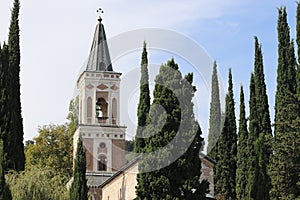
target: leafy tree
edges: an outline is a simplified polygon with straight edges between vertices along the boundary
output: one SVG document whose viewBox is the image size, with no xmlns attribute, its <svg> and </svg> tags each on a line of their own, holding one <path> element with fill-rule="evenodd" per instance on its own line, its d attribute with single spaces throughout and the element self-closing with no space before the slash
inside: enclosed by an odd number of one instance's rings
<svg viewBox="0 0 300 200">
<path fill-rule="evenodd" d="M 69 199 L 68 193 L 66 189 L 66 183 L 61 176 L 56 173 L 56 171 L 48 167 L 44 168 L 34 167 L 21 172 L 11 171 L 6 175 L 7 184 L 8 183 L 11 190 L 13 200 L 29 200 L 38 199 L 65 200 Z"/>
<path fill-rule="evenodd" d="M 25 160 L 23 138 L 23 120 L 21 114 L 20 87 L 20 44 L 19 31 L 20 33 L 19 24 L 19 16 L 20 4 L 19 0 L 14 0 L 14 2 L 11 17 L 11 21 L 9 30 L 8 43 L 9 60 L 8 61 L 8 75 L 9 83 L 7 87 L 8 93 L 9 111 L 10 114 L 8 120 L 9 124 L 8 125 L 9 127 L 6 138 L 4 142 L 4 145 L 6 168 L 10 169 L 19 170 L 24 170 L 25 164 Z"/>
<path fill-rule="evenodd" d="M 70 192 L 70 199 L 75 200 L 87 200 L 88 198 L 88 190 L 86 176 L 86 156 L 81 137 L 79 137 L 76 150 L 76 156 L 73 174 L 73 181 L 71 185 Z"/>
<path fill-rule="evenodd" d="M 249 166 L 248 165 L 248 156 L 247 147 L 248 133 L 246 115 L 245 110 L 244 95 L 243 88 L 241 85 L 240 94 L 240 111 L 239 124 L 238 135 L 237 156 L 237 160 L 236 181 L 236 188 L 237 198 L 238 200 L 242 200 L 246 199 L 247 193 L 246 194 L 247 177 L 248 173 L 247 172 Z"/>
<path fill-rule="evenodd" d="M 125 149 L 126 153 L 125 158 L 125 162 L 128 163 L 137 157 L 137 153 L 134 152 L 134 148 L 135 142 L 134 140 L 125 140 Z"/>
<path fill-rule="evenodd" d="M 216 196 L 219 198 L 224 198 L 230 200 L 236 199 L 236 189 L 235 191 L 236 183 L 236 166 L 237 144 L 236 123 L 234 102 L 233 89 L 231 69 L 229 70 L 228 91 L 226 96 L 225 117 L 224 125 L 218 142 L 218 155 L 216 167 L 216 175 L 218 178 L 215 184 L 216 191 Z"/>
<path fill-rule="evenodd" d="M 299 113 L 300 109 L 299 100 L 296 95 L 296 62 L 293 43 L 290 39 L 289 27 L 287 21 L 287 17 L 286 8 L 285 7 L 278 9 L 278 22 L 277 26 L 278 36 L 278 57 L 277 80 L 277 86 L 275 100 L 275 126 L 273 148 L 273 153 L 271 156 L 271 161 L 269 169 L 270 173 L 272 188 L 270 191 L 270 195 L 271 199 L 294 199 L 299 198 L 300 192 L 299 183 L 300 159 L 299 155 L 300 149 L 300 142 Z"/>
<path fill-rule="evenodd" d="M 34 143 L 29 143 L 27 147 L 25 152 L 27 161 L 26 164 L 26 168 L 29 169 L 42 168 L 40 169 L 46 168 L 54 170 L 66 183 L 71 178 L 72 172 L 72 139 L 70 136 L 66 125 L 47 125 L 39 128 L 39 135 L 33 139 Z"/>
<path fill-rule="evenodd" d="M 79 96 L 77 96 L 77 97 L 71 100 L 69 104 L 69 112 L 67 118 L 69 122 L 68 125 L 68 126 L 69 133 L 72 138 L 78 126 L 78 122 L 79 108 Z"/>
<path fill-rule="evenodd" d="M 147 136 L 145 150 L 147 154 L 143 159 L 139 165 L 139 171 L 144 173 L 138 179 L 138 184 L 136 189 L 137 199 L 204 199 L 208 188 L 207 182 L 199 182 L 200 174 L 201 162 L 199 158 L 199 152 L 202 145 L 201 130 L 199 125 L 195 120 L 192 99 L 196 90 L 192 85 L 193 79 L 193 74 L 188 74 L 183 78 L 175 61 L 173 59 L 161 66 L 159 73 L 156 77 L 155 81 L 154 98 L 149 115 L 151 120 L 143 134 Z M 180 157 L 176 159 L 176 154 Z"/>
<path fill-rule="evenodd" d="M 221 125 L 221 110 L 219 92 L 219 87 L 217 71 L 217 67 L 216 60 L 213 65 L 212 79 L 211 82 L 211 94 L 210 111 L 209 130 L 207 151 L 210 157 L 216 160 L 217 152 L 217 141 L 218 141 L 221 130 L 220 131 Z"/>
<path fill-rule="evenodd" d="M 138 125 L 136 134 L 135 139 L 135 145 L 134 150 L 137 154 L 143 152 L 143 148 L 145 147 L 145 143 L 143 135 L 143 129 L 144 131 L 146 125 L 150 107 L 150 96 L 149 85 L 148 64 L 147 51 L 146 47 L 146 43 L 144 40 L 141 62 L 141 69 L 140 90 L 140 96 L 139 100 L 137 116 L 138 116 Z"/>
<path fill-rule="evenodd" d="M 128 152 L 132 152 L 134 149 L 134 140 L 126 140 L 125 143 L 125 150 Z"/>
</svg>

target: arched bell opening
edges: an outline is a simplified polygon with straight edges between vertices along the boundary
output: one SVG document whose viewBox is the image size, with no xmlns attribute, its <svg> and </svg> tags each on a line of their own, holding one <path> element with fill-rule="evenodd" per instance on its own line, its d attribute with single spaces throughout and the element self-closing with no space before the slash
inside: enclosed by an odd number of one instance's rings
<svg viewBox="0 0 300 200">
<path fill-rule="evenodd" d="M 107 118 L 108 120 L 108 104 L 105 100 L 105 99 L 101 97 L 97 99 L 96 106 L 96 117 L 100 123 L 104 123 Z"/>
</svg>

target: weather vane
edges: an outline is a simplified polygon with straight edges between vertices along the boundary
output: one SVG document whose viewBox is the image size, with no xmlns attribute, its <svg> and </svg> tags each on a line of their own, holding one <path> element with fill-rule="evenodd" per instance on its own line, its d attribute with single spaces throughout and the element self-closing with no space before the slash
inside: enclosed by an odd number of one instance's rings
<svg viewBox="0 0 300 200">
<path fill-rule="evenodd" d="M 100 21 L 102 21 L 101 14 L 105 12 L 100 8 L 98 10 L 97 8 L 97 13 L 99 13 L 99 17 L 98 21 L 102 22 Z"/>
</svg>

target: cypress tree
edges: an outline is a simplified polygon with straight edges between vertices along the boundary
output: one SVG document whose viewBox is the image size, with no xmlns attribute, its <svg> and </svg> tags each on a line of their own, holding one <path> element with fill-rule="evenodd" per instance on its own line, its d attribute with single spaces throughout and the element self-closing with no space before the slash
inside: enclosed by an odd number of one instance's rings
<svg viewBox="0 0 300 200">
<path fill-rule="evenodd" d="M 199 154 L 202 144 L 201 130 L 199 125 L 195 120 L 192 100 L 195 91 L 195 87 L 191 85 L 193 80 L 193 75 L 189 74 L 183 79 L 174 58 L 161 66 L 160 71 L 155 80 L 154 98 L 150 114 L 151 122 L 147 127 L 144 132 L 147 137 L 145 150 L 147 154 L 143 159 L 139 165 L 140 172 L 146 172 L 142 179 L 138 180 L 137 191 L 137 199 L 204 199 L 208 186 L 206 181 L 200 183 L 200 174 L 201 162 L 199 158 Z M 162 112 L 162 106 L 165 112 Z M 146 185 L 149 187 L 144 187 Z"/>
<path fill-rule="evenodd" d="M 272 188 L 270 191 L 270 199 L 294 199 L 299 198 L 300 192 L 299 178 L 300 172 L 300 159 L 299 155 L 300 149 L 299 109 L 300 110 L 299 100 L 296 96 L 296 78 L 295 59 L 293 43 L 290 41 L 289 28 L 287 21 L 287 14 L 285 8 L 280 8 L 279 10 L 277 30 L 278 30 L 278 57 L 277 80 L 277 85 L 275 101 L 275 126 L 273 148 L 273 153 L 271 156 L 271 161 L 269 169 L 270 173 Z"/>
<path fill-rule="evenodd" d="M 258 42 L 258 38 L 256 36 L 255 39 L 255 58 L 254 71 L 255 85 L 256 93 L 257 105 L 257 109 L 259 128 L 259 133 L 263 133 L 267 138 L 267 139 L 271 139 L 272 138 L 272 134 L 270 117 L 268 99 L 264 75 L 263 58 L 261 46 Z M 272 150 L 267 150 L 268 158 Z M 272 148 L 268 144 L 267 149 Z M 268 163 L 268 159 L 266 162 Z"/>
<path fill-rule="evenodd" d="M 6 103 L 7 105 L 7 96 L 6 92 L 7 92 L 6 86 L 7 68 L 7 57 L 8 59 L 7 51 L 7 47 L 4 43 L 3 49 L 2 49 L 0 44 L 0 133 L 1 139 L 4 139 L 5 135 L 5 134 L 7 131 L 7 117 L 6 119 L 7 108 Z"/>
<path fill-rule="evenodd" d="M 217 71 L 217 65 L 216 60 L 213 65 L 212 79 L 211 82 L 211 94 L 210 111 L 209 128 L 208 141 L 207 152 L 209 156 L 215 160 L 216 160 L 217 152 L 217 145 L 216 145 L 219 138 L 221 125 L 221 113 L 219 91 L 219 87 Z"/>
<path fill-rule="evenodd" d="M 13 6 L 10 25 L 9 32 L 8 40 L 9 60 L 9 72 L 8 76 L 10 84 L 8 86 L 8 96 L 10 104 L 9 106 L 10 110 L 9 131 L 7 136 L 7 140 L 5 148 L 5 153 L 7 154 L 6 167 L 9 169 L 20 170 L 24 170 L 25 164 L 25 160 L 23 138 L 23 121 L 21 113 L 20 88 L 20 44 L 19 31 L 20 33 L 19 24 L 19 16 L 20 4 L 19 0 L 15 0 Z"/>
<path fill-rule="evenodd" d="M 271 183 L 270 178 L 267 171 L 267 166 L 269 165 L 270 155 L 272 152 L 271 148 L 272 134 L 270 118 L 268 99 L 263 69 L 263 58 L 261 46 L 258 42 L 258 38 L 255 36 L 255 54 L 254 69 L 254 73 L 256 104 L 256 110 L 258 138 L 256 140 L 256 153 L 258 164 L 257 162 L 258 172 L 258 179 L 256 183 L 259 186 L 256 191 L 256 198 L 261 199 L 269 199 L 269 192 Z"/>
<path fill-rule="evenodd" d="M 134 143 L 134 152 L 137 153 L 141 153 L 146 151 L 144 149 L 146 144 L 145 139 L 143 135 L 143 131 L 145 130 L 149 113 L 150 105 L 150 96 L 149 85 L 148 64 L 148 63 L 146 43 L 144 40 L 143 49 L 141 63 L 141 69 L 140 90 L 140 96 L 139 100 L 137 116 L 138 116 L 138 124 L 135 138 Z M 137 184 L 138 186 L 136 190 L 137 194 L 141 195 L 142 197 L 145 193 L 144 192 L 144 188 L 148 188 L 149 187 L 148 182 L 144 181 L 148 179 L 148 174 L 146 173 L 140 173 L 138 174 L 137 175 Z"/>
<path fill-rule="evenodd" d="M 73 175 L 73 181 L 71 185 L 70 192 L 70 199 L 75 200 L 87 200 L 88 198 L 88 190 L 86 176 L 86 157 L 84 148 L 82 143 L 82 139 L 83 138 L 79 137 L 77 145 L 77 148 L 75 161 Z"/>
<path fill-rule="evenodd" d="M 258 126 L 259 122 L 258 121 L 256 92 L 254 74 L 251 74 L 250 85 L 250 96 L 249 105 L 250 109 L 249 126 L 249 132 L 247 142 L 247 155 L 248 161 L 247 180 L 247 184 L 246 189 L 247 199 L 256 199 L 256 193 L 258 185 L 257 186 L 258 166 L 258 162 L 256 153 L 255 148 L 255 144 L 257 139 L 259 135 Z"/>
<path fill-rule="evenodd" d="M 3 150 L 4 162 L 3 160 L 4 170 L 6 166 L 5 158 L 7 157 L 7 151 L 6 147 L 8 142 L 7 137 L 8 139 L 10 129 L 9 124 L 10 119 L 9 102 L 9 97 L 8 92 L 9 90 L 8 85 L 9 87 L 8 74 L 8 58 L 9 60 L 8 51 L 8 46 L 4 43 L 3 47 L 0 51 L 0 132 L 1 140 L 2 138 L 4 145 Z"/>
<path fill-rule="evenodd" d="M 229 70 L 228 91 L 226 96 L 225 117 L 224 125 L 218 142 L 218 161 L 216 165 L 216 176 L 219 178 L 215 184 L 216 192 L 216 196 L 219 198 L 224 198 L 230 200 L 236 199 L 236 165 L 237 145 L 236 122 L 234 101 L 233 90 L 232 78 L 231 69 Z"/>
<path fill-rule="evenodd" d="M 237 156 L 237 160 L 236 181 L 236 188 L 237 198 L 238 200 L 242 200 L 246 199 L 247 194 L 246 191 L 247 178 L 248 172 L 247 174 L 248 166 L 247 160 L 248 158 L 247 146 L 248 134 L 247 123 L 245 109 L 244 97 L 243 86 L 241 86 L 240 93 L 240 111 L 239 124 L 238 135 Z"/>
<path fill-rule="evenodd" d="M 144 129 L 146 125 L 150 107 L 150 96 L 149 85 L 148 64 L 147 51 L 146 47 L 146 43 L 144 40 L 141 62 L 141 69 L 140 90 L 140 95 L 137 114 L 138 116 L 138 125 L 136 134 L 135 139 L 135 145 L 134 150 L 137 154 L 143 152 L 143 148 L 145 147 L 145 142 L 142 134 Z"/>
</svg>

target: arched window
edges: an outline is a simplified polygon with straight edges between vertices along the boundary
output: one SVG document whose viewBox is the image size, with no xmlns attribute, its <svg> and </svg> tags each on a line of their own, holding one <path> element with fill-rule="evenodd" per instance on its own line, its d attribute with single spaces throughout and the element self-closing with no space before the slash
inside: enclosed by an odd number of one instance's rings
<svg viewBox="0 0 300 200">
<path fill-rule="evenodd" d="M 108 117 L 107 114 L 108 103 L 106 102 L 104 98 L 100 97 L 102 98 L 98 98 L 96 104 L 96 117 L 99 118 L 106 118 Z"/>
<path fill-rule="evenodd" d="M 106 171 L 107 169 L 107 159 L 105 155 L 99 155 L 98 158 L 98 171 Z"/>
<path fill-rule="evenodd" d="M 117 108 L 118 110 L 117 105 L 117 101 L 114 97 L 112 100 L 112 123 L 115 124 L 116 124 L 117 116 Z"/>
<path fill-rule="evenodd" d="M 90 123 L 91 123 L 92 115 L 92 99 L 93 98 L 89 97 L 87 99 L 87 122 Z"/>
</svg>

